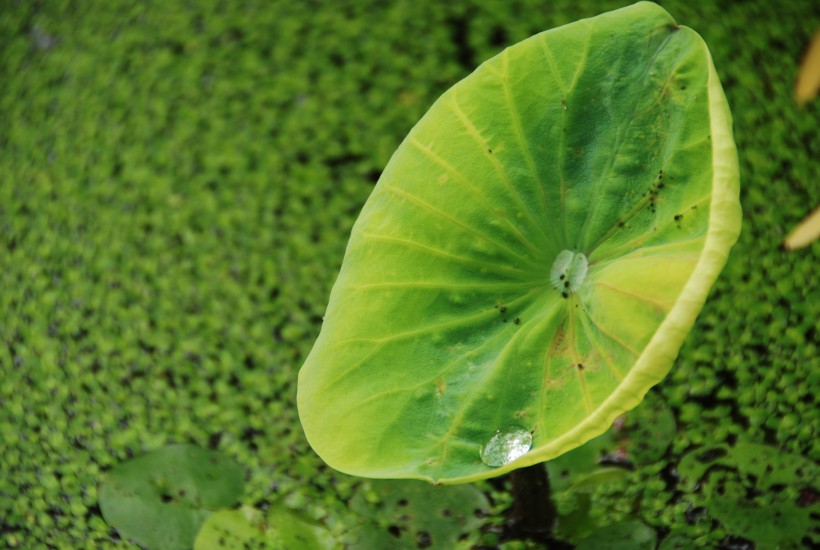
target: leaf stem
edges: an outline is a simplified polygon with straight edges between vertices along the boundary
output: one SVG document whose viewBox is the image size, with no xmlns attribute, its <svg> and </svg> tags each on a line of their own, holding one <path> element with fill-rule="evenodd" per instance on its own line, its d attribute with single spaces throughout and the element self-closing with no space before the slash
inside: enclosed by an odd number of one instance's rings
<svg viewBox="0 0 820 550">
<path fill-rule="evenodd" d="M 551 539 L 551 535 L 557 519 L 557 509 L 552 501 L 550 485 L 545 465 L 541 463 L 512 471 L 510 477 L 512 484 L 512 491 L 515 501 L 513 513 L 513 520 L 514 528 L 527 538 L 539 540 L 544 539 Z"/>
</svg>

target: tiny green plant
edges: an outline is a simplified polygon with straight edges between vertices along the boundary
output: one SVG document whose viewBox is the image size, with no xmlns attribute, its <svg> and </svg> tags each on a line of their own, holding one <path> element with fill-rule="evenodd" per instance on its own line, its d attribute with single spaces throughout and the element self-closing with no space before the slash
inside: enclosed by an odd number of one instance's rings
<svg viewBox="0 0 820 550">
<path fill-rule="evenodd" d="M 299 375 L 298 406 L 305 433 L 314 450 L 331 466 L 349 474 L 377 478 L 415 478 L 446 485 L 483 479 L 556 458 L 606 431 L 617 416 L 639 404 L 648 389 L 666 375 L 738 236 L 741 222 L 738 163 L 728 106 L 704 40 L 653 3 L 642 3 L 541 33 L 503 51 L 445 93 L 409 133 L 388 164 L 353 229 L 339 276 L 332 291 L 322 330 Z"/>
</svg>

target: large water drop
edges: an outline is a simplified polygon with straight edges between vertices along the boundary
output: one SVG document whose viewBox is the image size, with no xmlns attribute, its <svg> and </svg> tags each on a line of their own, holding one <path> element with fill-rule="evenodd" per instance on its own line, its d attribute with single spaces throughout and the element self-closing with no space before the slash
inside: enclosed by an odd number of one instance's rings
<svg viewBox="0 0 820 550">
<path fill-rule="evenodd" d="M 588 272 L 588 261 L 586 256 L 580 252 L 575 252 L 568 250 L 563 250 L 556 258 L 551 268 L 550 275 L 550 280 L 554 288 L 561 292 L 575 292 L 580 288 Z"/>
<path fill-rule="evenodd" d="M 527 430 L 519 426 L 509 426 L 507 427 L 498 429 L 484 446 L 480 450 L 481 459 L 484 464 L 491 467 L 498 467 L 506 465 L 527 453 L 530 449 L 532 445 L 532 434 Z"/>
</svg>

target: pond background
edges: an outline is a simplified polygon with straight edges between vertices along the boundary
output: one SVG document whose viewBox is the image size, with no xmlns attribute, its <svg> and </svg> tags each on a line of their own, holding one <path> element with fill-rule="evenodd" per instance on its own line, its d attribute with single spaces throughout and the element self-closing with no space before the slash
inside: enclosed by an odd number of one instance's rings
<svg viewBox="0 0 820 550">
<path fill-rule="evenodd" d="M 354 220 L 395 148 L 438 95 L 497 52 L 537 32 L 625 5 L 611 1 L 411 2 L 99 2 L 13 2 L 0 6 L 0 401 L 0 545 L 24 548 L 100 548 L 133 547 L 103 521 L 98 504 L 97 483 L 114 464 L 165 444 L 189 442 L 224 452 L 246 469 L 246 502 L 261 507 L 280 501 L 343 533 L 361 517 L 348 506 L 373 493 L 370 483 L 331 471 L 310 449 L 300 428 L 295 405 L 296 375 L 315 338 Z M 713 497 L 676 480 L 675 473 L 686 454 L 724 444 L 724 468 L 743 478 L 734 498 L 760 511 L 783 504 L 792 513 L 817 514 L 817 480 L 794 478 L 768 487 L 740 464 L 738 445 L 763 445 L 813 464 L 818 458 L 818 244 L 789 253 L 779 247 L 787 232 L 820 203 L 820 100 L 798 108 L 792 93 L 803 52 L 820 22 L 816 1 L 749 1 L 660 2 L 678 21 L 698 31 L 709 45 L 732 111 L 741 165 L 743 233 L 668 378 L 651 393 L 674 415 L 674 436 L 657 460 L 628 468 L 618 481 L 590 492 L 590 515 L 600 526 L 631 518 L 699 544 L 751 547 L 733 523 L 703 504 Z M 471 544 L 500 545 L 509 498 L 501 481 L 479 484 L 491 503 Z M 817 540 L 817 520 L 789 538 L 797 548 Z M 557 497 L 566 511 L 572 497 Z"/>
</svg>

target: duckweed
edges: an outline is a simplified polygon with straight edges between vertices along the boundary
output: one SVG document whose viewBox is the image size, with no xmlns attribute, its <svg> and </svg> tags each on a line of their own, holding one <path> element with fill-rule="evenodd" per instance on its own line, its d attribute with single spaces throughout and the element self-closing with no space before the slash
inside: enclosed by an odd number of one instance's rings
<svg viewBox="0 0 820 550">
<path fill-rule="evenodd" d="M 341 537 L 357 525 L 347 503 L 367 497 L 369 485 L 329 470 L 309 449 L 298 422 L 295 404 L 295 375 L 316 337 L 353 221 L 398 142 L 438 95 L 500 49 L 539 31 L 622 6 L 613 0 L 481 2 L 339 2 L 322 6 L 297 2 L 204 2 L 194 3 L 11 2 L 0 13 L 0 174 L 0 309 L 0 472 L 0 545 L 12 548 L 127 548 L 132 544 L 103 521 L 97 485 L 116 464 L 169 443 L 191 443 L 229 455 L 246 472 L 244 502 L 260 509 L 280 501 Z M 813 0 L 690 3 L 670 0 L 663 7 L 701 33 L 712 51 L 733 113 L 742 174 L 743 233 L 669 376 L 653 392 L 671 408 L 676 427 L 671 444 L 615 481 L 588 491 L 589 516 L 608 524 L 639 521 L 675 536 L 665 547 L 743 542 L 742 526 L 706 497 L 679 488 L 677 466 L 688 452 L 741 443 L 769 446 L 813 462 L 820 459 L 818 403 L 818 242 L 800 251 L 781 251 L 782 237 L 820 201 L 817 175 L 819 100 L 797 108 L 792 93 L 799 60 L 820 19 Z M 489 544 L 517 544 L 503 539 L 504 514 L 511 504 L 506 480 L 478 485 L 491 498 L 489 512 L 470 526 Z M 815 486 L 759 497 L 747 505 L 806 509 Z M 722 485 L 741 502 L 747 494 L 743 480 L 729 479 Z"/>
</svg>

